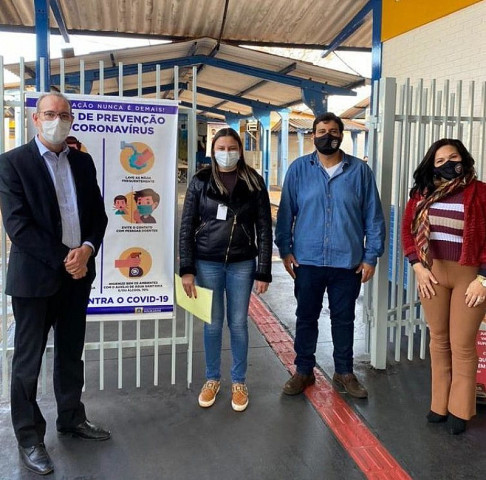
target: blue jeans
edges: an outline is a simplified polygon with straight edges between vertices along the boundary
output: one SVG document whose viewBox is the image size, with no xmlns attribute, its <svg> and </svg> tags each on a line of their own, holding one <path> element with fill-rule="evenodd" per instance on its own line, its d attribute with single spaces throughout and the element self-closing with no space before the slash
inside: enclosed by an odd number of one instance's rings
<svg viewBox="0 0 486 480">
<path fill-rule="evenodd" d="M 198 285 L 213 290 L 212 317 L 212 324 L 204 324 L 204 339 L 206 366 L 206 379 L 220 380 L 221 374 L 220 369 L 221 363 L 222 331 L 225 317 L 224 302 L 226 291 L 227 319 L 230 334 L 232 357 L 231 379 L 233 383 L 244 383 L 246 378 L 248 349 L 248 310 L 250 297 L 255 275 L 256 263 L 254 259 L 245 261 L 226 264 L 219 262 L 197 260 L 196 264 L 197 274 L 196 280 Z"/>
<path fill-rule="evenodd" d="M 318 335 L 318 322 L 322 308 L 323 298 L 326 288 L 328 293 L 332 337 L 334 349 L 333 355 L 336 374 L 353 373 L 353 353 L 355 306 L 361 288 L 361 274 L 356 274 L 354 269 L 349 269 L 301 265 L 295 269 L 296 276 L 294 291 L 297 300 L 296 321 L 296 333 L 294 347 L 296 354 L 295 364 L 299 373 L 307 375 L 311 373 L 316 363 L 315 357 Z"/>
</svg>

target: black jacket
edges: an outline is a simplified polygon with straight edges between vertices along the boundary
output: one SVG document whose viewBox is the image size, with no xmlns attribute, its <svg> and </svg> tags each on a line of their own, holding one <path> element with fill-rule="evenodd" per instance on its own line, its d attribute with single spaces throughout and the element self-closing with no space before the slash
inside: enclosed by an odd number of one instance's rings
<svg viewBox="0 0 486 480">
<path fill-rule="evenodd" d="M 64 260 L 69 251 L 68 247 L 62 244 L 61 217 L 54 185 L 45 162 L 40 153 L 34 139 L 28 143 L 5 153 L 0 156 L 0 204 L 4 225 L 12 244 L 10 253 L 5 292 L 9 295 L 21 297 L 43 297 L 53 295 L 60 287 L 66 275 Z M 103 239 L 107 222 L 104 204 L 97 182 L 95 168 L 91 155 L 70 148 L 68 159 L 75 184 L 81 231 L 81 242 L 88 241 L 94 246 L 97 253 Z M 95 265 L 93 255 L 88 262 L 87 280 L 91 282 L 95 276 Z"/>
<path fill-rule="evenodd" d="M 180 256 L 180 275 L 191 273 L 196 276 L 195 259 L 229 263 L 253 259 L 258 255 L 258 261 L 255 279 L 266 282 L 271 282 L 272 228 L 271 212 L 268 192 L 262 178 L 257 174 L 262 189 L 250 191 L 244 181 L 239 178 L 230 197 L 220 194 L 213 181 L 210 168 L 205 168 L 196 173 L 187 189 L 182 216 L 179 242 Z M 219 205 L 227 206 L 226 220 L 216 219 Z"/>
</svg>

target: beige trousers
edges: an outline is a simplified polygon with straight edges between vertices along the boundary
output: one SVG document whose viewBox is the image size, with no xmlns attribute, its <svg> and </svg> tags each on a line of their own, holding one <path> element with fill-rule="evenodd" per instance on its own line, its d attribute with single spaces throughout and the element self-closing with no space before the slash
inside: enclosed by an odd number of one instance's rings
<svg viewBox="0 0 486 480">
<path fill-rule="evenodd" d="M 476 345 L 476 334 L 486 311 L 486 303 L 473 307 L 468 307 L 465 302 L 465 293 L 470 282 L 476 278 L 478 267 L 462 266 L 455 262 L 434 259 L 432 272 L 440 284 L 434 286 L 437 295 L 430 299 L 420 298 L 430 332 L 430 347 L 432 378 L 432 391 L 431 410 L 438 414 L 445 415 L 449 412 L 462 419 L 468 420 L 476 414 L 476 379 L 478 360 Z"/>
</svg>

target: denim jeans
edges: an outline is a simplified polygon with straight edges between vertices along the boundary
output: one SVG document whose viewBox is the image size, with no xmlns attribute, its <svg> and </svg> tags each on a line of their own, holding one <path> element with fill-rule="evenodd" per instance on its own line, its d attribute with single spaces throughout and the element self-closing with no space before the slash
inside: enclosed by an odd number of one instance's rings
<svg viewBox="0 0 486 480">
<path fill-rule="evenodd" d="M 354 269 L 347 269 L 327 267 L 319 267 L 302 264 L 294 270 L 296 274 L 294 293 L 297 300 L 296 321 L 296 333 L 294 345 L 296 356 L 295 362 L 298 372 L 306 375 L 311 373 L 316 363 L 315 357 L 318 335 L 318 322 L 322 308 L 323 298 L 326 288 L 328 294 L 332 337 L 334 349 L 333 355 L 336 374 L 353 373 L 353 353 L 355 304 L 359 294 L 361 285 L 361 274 L 356 274 Z"/>
<path fill-rule="evenodd" d="M 232 358 L 231 379 L 233 383 L 244 383 L 246 378 L 248 349 L 248 310 L 251 291 L 253 284 L 256 266 L 255 259 L 246 261 L 224 264 L 225 263 L 197 260 L 196 265 L 197 273 L 196 280 L 198 285 L 213 290 L 212 317 L 212 324 L 204 324 L 204 339 L 206 366 L 206 379 L 220 380 L 221 374 L 220 368 L 221 364 L 222 332 L 225 314 L 225 295 L 227 310 L 226 314 L 230 335 Z"/>
</svg>

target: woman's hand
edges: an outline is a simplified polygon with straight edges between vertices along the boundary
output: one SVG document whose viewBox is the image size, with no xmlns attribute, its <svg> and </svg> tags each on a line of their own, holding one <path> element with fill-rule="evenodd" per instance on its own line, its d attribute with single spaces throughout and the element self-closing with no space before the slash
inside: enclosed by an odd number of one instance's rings
<svg viewBox="0 0 486 480">
<path fill-rule="evenodd" d="M 413 265 L 413 269 L 415 273 L 417 281 L 417 289 L 419 293 L 420 297 L 429 299 L 436 295 L 435 289 L 433 288 L 433 284 L 438 285 L 438 281 L 429 269 L 425 268 L 421 263 L 417 263 Z"/>
<path fill-rule="evenodd" d="M 469 285 L 466 291 L 465 296 L 465 302 L 468 307 L 477 307 L 483 304 L 486 298 L 486 287 L 483 287 L 480 282 L 475 278 Z"/>
<path fill-rule="evenodd" d="M 256 280 L 254 289 L 256 294 L 261 294 L 265 293 L 268 289 L 269 283 L 267 282 L 260 281 Z"/>
<path fill-rule="evenodd" d="M 191 299 L 193 295 L 196 299 L 197 297 L 197 291 L 195 285 L 195 276 L 192 274 L 186 274 L 181 277 L 182 281 L 182 285 L 186 294 Z"/>
</svg>

